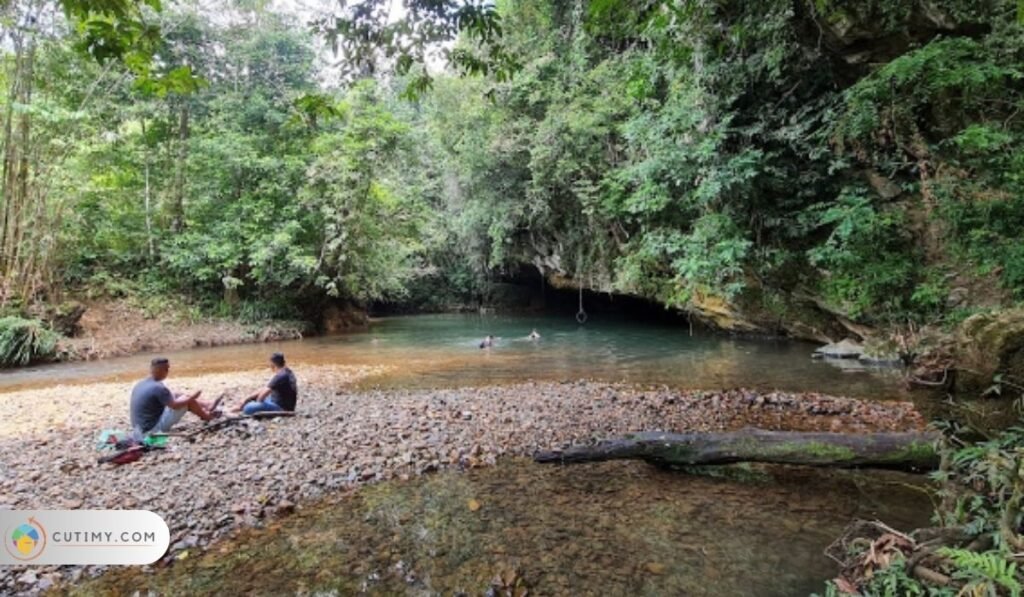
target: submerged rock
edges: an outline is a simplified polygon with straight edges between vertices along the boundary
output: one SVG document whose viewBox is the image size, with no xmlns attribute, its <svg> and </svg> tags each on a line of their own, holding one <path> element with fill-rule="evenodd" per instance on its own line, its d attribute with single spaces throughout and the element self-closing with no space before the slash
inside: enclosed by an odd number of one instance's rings
<svg viewBox="0 0 1024 597">
<path fill-rule="evenodd" d="M 884 367 L 899 367 L 904 364 L 899 355 L 882 353 L 880 354 L 863 354 L 858 357 L 859 362 L 869 367 L 883 368 Z"/>
<path fill-rule="evenodd" d="M 864 352 L 864 347 L 851 339 L 845 339 L 839 342 L 823 346 L 817 349 L 813 354 L 817 357 L 821 357 L 845 359 L 851 359 L 860 357 Z"/>
<path fill-rule="evenodd" d="M 868 339 L 865 343 L 862 354 L 857 358 L 860 362 L 869 367 L 899 367 L 903 365 L 903 361 L 898 351 L 898 346 L 891 340 Z"/>
</svg>

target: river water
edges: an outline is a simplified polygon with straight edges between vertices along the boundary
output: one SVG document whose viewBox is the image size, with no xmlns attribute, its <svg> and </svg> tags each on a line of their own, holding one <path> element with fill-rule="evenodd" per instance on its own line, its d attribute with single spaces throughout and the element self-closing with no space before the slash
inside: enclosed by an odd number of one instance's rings
<svg viewBox="0 0 1024 597">
<path fill-rule="evenodd" d="M 571 316 L 513 317 L 444 314 L 388 318 L 374 321 L 368 330 L 348 334 L 277 343 L 200 348 L 166 354 L 172 361 L 172 375 L 188 375 L 263 367 L 270 351 L 283 351 L 294 368 L 316 364 L 389 365 L 393 370 L 364 384 L 377 386 L 436 387 L 511 383 L 528 379 L 545 380 L 589 379 L 663 384 L 687 388 L 728 388 L 740 386 L 797 391 L 811 391 L 883 400 L 907 398 L 894 375 L 879 371 L 849 370 L 849 363 L 828 363 L 812 360 L 813 344 L 780 340 L 744 339 L 704 333 L 690 334 L 687 328 L 594 316 L 585 326 L 578 325 Z M 145 374 L 151 354 L 84 363 L 64 363 L 0 372 L 0 391 L 68 383 L 136 379 Z M 488 333 L 497 337 L 495 347 L 481 351 L 477 345 Z M 525 339 L 533 328 L 541 334 L 539 342 Z"/>
<path fill-rule="evenodd" d="M 443 472 L 423 478 L 380 484 L 273 521 L 153 573 L 132 569 L 113 570 L 76 588 L 83 594 L 194 593 L 482 595 L 496 582 L 508 585 L 494 595 L 527 588 L 532 595 L 801 595 L 821 590 L 836 566 L 821 553 L 852 518 L 879 518 L 898 528 L 926 525 L 931 505 L 920 478 L 894 473 L 816 470 L 778 467 L 711 470 L 726 477 L 662 470 L 640 463 L 606 463 L 560 467 L 509 459 L 490 469 Z M 686 328 L 595 318 L 583 326 L 566 317 L 484 317 L 472 315 L 433 315 L 379 319 L 366 332 L 272 344 L 197 349 L 170 354 L 173 376 L 262 366 L 269 351 L 282 350 L 301 377 L 302 366 L 326 363 L 391 366 L 387 373 L 361 382 L 368 387 L 436 387 L 510 383 L 532 379 L 593 379 L 698 388 L 748 387 L 819 392 L 882 400 L 907 398 L 896 377 L 882 372 L 844 370 L 812 359 L 813 344 L 690 334 Z M 140 377 L 150 357 L 140 355 L 97 362 L 45 366 L 0 374 L 0 390 Z M 498 337 L 495 347 L 482 351 L 476 345 L 488 333 Z M 525 339 L 533 328 L 543 336 L 538 342 Z"/>
<path fill-rule="evenodd" d="M 745 478 L 729 480 L 662 470 L 633 461 L 562 467 L 512 460 L 491 468 L 441 473 L 410 481 L 399 481 L 363 488 L 354 494 L 244 532 L 201 555 L 190 556 L 153 575 L 132 568 L 110 571 L 97 581 L 78 587 L 78 594 L 146 594 L 148 590 L 165 595 L 232 594 L 289 595 L 484 595 L 498 583 L 497 595 L 517 595 L 515 588 L 526 588 L 530 595 L 656 596 L 661 595 L 753 596 L 766 597 L 824 593 L 824 581 L 836 574 L 836 565 L 821 553 L 853 518 L 883 519 L 894 526 L 908 528 L 926 524 L 929 502 L 911 477 L 893 473 L 768 468 L 744 471 Z"/>
</svg>

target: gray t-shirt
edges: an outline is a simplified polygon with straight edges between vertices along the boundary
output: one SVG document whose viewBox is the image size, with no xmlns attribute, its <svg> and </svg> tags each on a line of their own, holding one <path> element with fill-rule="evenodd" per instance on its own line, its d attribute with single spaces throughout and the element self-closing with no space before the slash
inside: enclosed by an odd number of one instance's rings
<svg viewBox="0 0 1024 597">
<path fill-rule="evenodd" d="M 173 400 L 173 396 L 171 392 L 164 384 L 149 377 L 137 383 L 132 390 L 130 405 L 130 416 L 133 429 L 145 433 L 156 426 L 164 410 Z"/>
</svg>

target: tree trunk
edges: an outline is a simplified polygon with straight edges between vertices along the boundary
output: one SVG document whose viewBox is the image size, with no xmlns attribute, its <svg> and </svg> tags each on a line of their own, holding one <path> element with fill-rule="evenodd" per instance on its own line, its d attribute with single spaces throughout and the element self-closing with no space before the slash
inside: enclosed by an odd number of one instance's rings
<svg viewBox="0 0 1024 597">
<path fill-rule="evenodd" d="M 648 432 L 629 435 L 623 438 L 603 441 L 591 446 L 573 446 L 561 451 L 542 451 L 533 455 L 536 462 L 572 463 L 621 459 L 640 459 L 659 464 L 678 465 L 705 465 L 753 462 L 843 467 L 869 467 L 921 471 L 934 469 L 939 462 L 933 446 L 938 435 L 920 432 L 857 434 L 814 432 L 781 432 L 745 429 L 733 432 L 687 433 L 666 433 Z"/>
<path fill-rule="evenodd" d="M 144 115 L 141 119 L 141 126 L 143 150 L 144 168 L 144 197 L 145 221 L 147 237 L 148 257 L 150 262 L 153 261 L 155 252 L 152 225 L 151 200 L 150 173 L 150 155 L 147 137 L 146 136 L 146 120 Z"/>
<path fill-rule="evenodd" d="M 184 229 L 184 197 L 186 180 L 185 171 L 188 154 L 188 140 L 190 135 L 189 122 L 189 106 L 185 102 L 181 107 L 179 113 L 178 138 L 178 154 L 176 159 L 175 182 L 171 228 L 175 232 L 179 232 Z"/>
<path fill-rule="evenodd" d="M 0 221 L 0 273 L 3 281 L 0 290 L 0 304 L 5 304 L 13 297 L 24 297 L 27 293 L 22 270 L 23 261 L 20 254 L 33 249 L 22 242 L 25 225 L 29 224 L 25 213 L 29 207 L 30 161 L 29 157 L 31 138 L 30 115 L 24 111 L 16 113 L 13 106 L 18 103 L 25 107 L 31 104 L 35 47 L 35 41 L 32 32 L 22 32 L 13 36 L 15 58 L 13 71 L 10 75 L 9 99 L 4 121 L 2 178 Z"/>
</svg>

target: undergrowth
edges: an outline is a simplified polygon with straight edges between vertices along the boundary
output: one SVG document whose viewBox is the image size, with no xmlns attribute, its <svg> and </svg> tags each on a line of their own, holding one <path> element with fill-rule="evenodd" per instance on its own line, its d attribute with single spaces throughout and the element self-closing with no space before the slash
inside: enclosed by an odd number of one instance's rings
<svg viewBox="0 0 1024 597">
<path fill-rule="evenodd" d="M 47 328 L 41 321 L 12 316 L 0 317 L 0 367 L 8 367 L 23 366 L 38 361 L 52 359 L 56 354 L 60 335 Z"/>
</svg>

